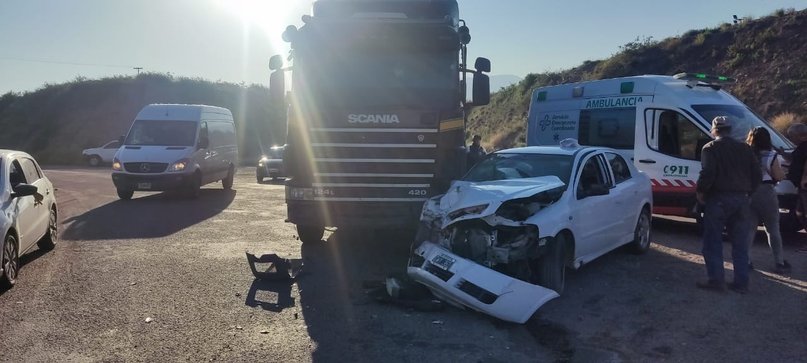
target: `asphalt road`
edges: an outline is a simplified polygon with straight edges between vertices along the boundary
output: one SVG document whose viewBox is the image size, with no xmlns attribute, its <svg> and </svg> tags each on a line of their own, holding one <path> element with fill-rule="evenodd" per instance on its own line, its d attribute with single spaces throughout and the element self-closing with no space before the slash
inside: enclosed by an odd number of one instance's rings
<svg viewBox="0 0 807 363">
<path fill-rule="evenodd" d="M 376 231 L 333 231 L 322 244 L 301 247 L 292 225 L 286 224 L 282 184 L 255 184 L 253 168 L 239 170 L 233 191 L 223 191 L 220 184 L 207 185 L 196 201 L 161 193 L 137 193 L 132 201 L 118 201 L 106 169 L 50 169 L 45 172 L 56 185 L 60 214 L 60 240 L 55 250 L 45 253 L 34 251 L 26 255 L 17 286 L 0 294 L 0 361 L 498 361 L 800 361 L 807 355 L 807 254 L 796 251 L 795 244 L 806 242 L 804 233 L 789 238 L 785 256 L 795 268 L 788 277 L 769 273 L 773 260 L 761 237 L 752 250 L 755 266 L 749 295 L 711 293 L 694 288 L 694 282 L 704 277 L 698 232 L 692 223 L 657 218 L 653 223 L 653 249 L 641 257 L 617 250 L 568 275 L 566 294 L 542 307 L 526 325 L 506 324 L 480 314 L 451 308 L 438 312 L 420 312 L 378 303 L 366 295 L 368 284 L 405 269 L 409 241 L 400 233 Z M 248 267 L 243 251 L 276 253 L 284 257 L 303 259 L 305 266 L 296 283 L 256 283 Z"/>
</svg>

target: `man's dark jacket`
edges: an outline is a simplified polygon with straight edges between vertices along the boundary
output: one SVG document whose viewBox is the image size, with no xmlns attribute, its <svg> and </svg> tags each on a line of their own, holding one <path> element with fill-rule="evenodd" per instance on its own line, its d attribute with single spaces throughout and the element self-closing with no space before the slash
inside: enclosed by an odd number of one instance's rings
<svg viewBox="0 0 807 363">
<path fill-rule="evenodd" d="M 763 180 L 758 160 L 750 146 L 746 144 L 727 137 L 722 137 L 708 143 L 703 147 L 701 155 L 702 168 L 697 183 L 697 191 L 705 194 L 708 198 L 710 194 L 726 192 L 746 193 L 751 194 Z"/>
</svg>

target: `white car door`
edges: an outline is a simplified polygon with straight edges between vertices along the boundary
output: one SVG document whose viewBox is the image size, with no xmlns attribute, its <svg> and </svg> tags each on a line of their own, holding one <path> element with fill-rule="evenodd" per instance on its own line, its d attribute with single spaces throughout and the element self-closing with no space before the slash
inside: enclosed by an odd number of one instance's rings
<svg viewBox="0 0 807 363">
<path fill-rule="evenodd" d="M 32 159 L 23 157 L 19 159 L 21 165 L 27 181 L 38 188 L 38 197 L 30 196 L 34 199 L 33 208 L 35 217 L 34 226 L 32 226 L 34 242 L 44 235 L 47 231 L 50 215 L 50 200 L 52 191 L 50 183 L 44 178 L 41 172 L 37 167 Z"/>
<path fill-rule="evenodd" d="M 103 146 L 99 151 L 99 155 L 104 162 L 112 162 L 114 156 L 120 147 L 120 143 L 116 140 L 108 143 Z"/>
<path fill-rule="evenodd" d="M 572 214 L 576 246 L 576 257 L 583 256 L 598 252 L 612 245 L 618 234 L 622 216 L 622 212 L 614 208 L 614 199 L 611 190 L 612 184 L 606 163 L 601 153 L 596 153 L 582 160 L 576 172 L 573 187 L 574 194 L 573 203 L 576 203 Z M 590 195 L 597 188 L 606 188 L 609 194 L 601 195 Z"/>
<path fill-rule="evenodd" d="M 12 207 L 12 212 L 16 215 L 18 231 L 20 235 L 20 246 L 19 253 L 26 251 L 36 240 L 37 221 L 38 217 L 35 207 L 35 200 L 34 196 L 24 196 L 15 198 L 11 201 Z M 12 192 L 17 185 L 27 183 L 27 181 L 20 163 L 18 160 L 13 160 L 9 167 L 9 174 L 8 178 Z"/>
<path fill-rule="evenodd" d="M 604 155 L 610 167 L 613 177 L 614 185 L 611 190 L 612 197 L 615 209 L 621 211 L 622 216 L 618 234 L 617 235 L 618 240 L 613 242 L 618 246 L 630 240 L 633 234 L 639 214 L 641 210 L 642 195 L 640 195 L 640 189 L 637 185 L 637 180 L 632 176 L 626 160 L 619 154 L 612 152 L 606 152 Z"/>
</svg>

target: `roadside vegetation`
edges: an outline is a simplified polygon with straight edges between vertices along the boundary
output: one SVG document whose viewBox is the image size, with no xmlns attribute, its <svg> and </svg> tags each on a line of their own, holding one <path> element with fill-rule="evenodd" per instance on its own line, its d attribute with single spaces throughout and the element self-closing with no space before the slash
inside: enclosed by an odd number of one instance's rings
<svg viewBox="0 0 807 363">
<path fill-rule="evenodd" d="M 701 72 L 731 76 L 737 79 L 737 83 L 726 89 L 782 131 L 792 122 L 804 122 L 807 115 L 807 49 L 807 36 L 803 33 L 807 26 L 807 11 L 780 10 L 768 16 L 758 19 L 744 19 L 736 24 L 726 23 L 714 28 L 689 31 L 679 36 L 658 40 L 647 37 L 640 37 L 620 47 L 619 51 L 607 59 L 586 62 L 576 67 L 563 71 L 528 74 L 522 81 L 493 94 L 490 105 L 475 109 L 469 117 L 469 134 L 483 134 L 488 148 L 499 149 L 525 144 L 527 114 L 532 90 L 538 87 L 573 82 L 646 74 L 671 75 L 682 72 Z"/>
</svg>

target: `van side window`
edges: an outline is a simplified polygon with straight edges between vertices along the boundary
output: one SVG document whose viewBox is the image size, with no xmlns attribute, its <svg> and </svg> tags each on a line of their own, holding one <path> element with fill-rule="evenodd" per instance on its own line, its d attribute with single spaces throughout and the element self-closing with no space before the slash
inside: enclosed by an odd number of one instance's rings
<svg viewBox="0 0 807 363">
<path fill-rule="evenodd" d="M 620 183 L 631 178 L 631 173 L 629 168 L 625 160 L 620 155 L 613 153 L 605 153 L 607 159 L 611 167 L 614 177 L 616 185 Z"/>
<path fill-rule="evenodd" d="M 209 141 L 208 125 L 207 122 L 203 122 L 200 124 L 199 135 L 199 139 L 204 138 L 208 138 Z"/>
<path fill-rule="evenodd" d="M 651 148 L 664 154 L 684 159 L 693 160 L 700 160 L 700 154 L 702 147 L 712 139 L 687 118 L 681 114 L 677 112 L 669 110 L 653 110 L 648 112 L 654 121 L 652 129 L 655 142 L 649 142 L 648 144 Z"/>
<path fill-rule="evenodd" d="M 611 108 L 609 109 L 599 109 L 583 110 L 580 112 L 579 127 L 579 142 L 583 145 L 602 146 L 620 149 L 633 149 L 634 145 L 636 110 L 635 108 Z"/>
</svg>

